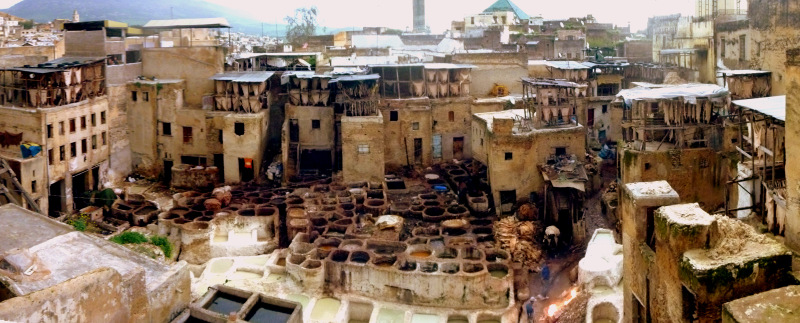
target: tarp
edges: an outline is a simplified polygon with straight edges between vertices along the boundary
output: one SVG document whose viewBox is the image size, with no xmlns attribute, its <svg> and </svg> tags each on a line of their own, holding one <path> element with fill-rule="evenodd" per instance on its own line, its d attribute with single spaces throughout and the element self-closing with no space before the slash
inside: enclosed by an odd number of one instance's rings
<svg viewBox="0 0 800 323">
<path fill-rule="evenodd" d="M 661 87 L 659 88 L 649 88 L 639 87 L 620 91 L 617 95 L 618 98 L 622 98 L 627 106 L 630 106 L 633 100 L 645 100 L 672 99 L 681 97 L 689 103 L 696 104 L 697 98 L 719 98 L 728 96 L 730 91 L 717 85 L 711 84 L 703 84 L 695 83 L 693 84 L 685 84 Z"/>
</svg>

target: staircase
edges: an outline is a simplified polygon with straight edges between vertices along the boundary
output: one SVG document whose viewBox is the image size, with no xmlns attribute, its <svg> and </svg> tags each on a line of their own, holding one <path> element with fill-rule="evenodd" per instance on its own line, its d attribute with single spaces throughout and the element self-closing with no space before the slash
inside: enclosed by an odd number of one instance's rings
<svg viewBox="0 0 800 323">
<path fill-rule="evenodd" d="M 36 212 L 41 213 L 39 206 L 22 186 L 18 180 L 14 172 L 4 158 L 0 158 L 0 205 L 12 203 L 17 205 L 23 207 L 22 201 L 24 200 L 28 209 Z"/>
</svg>

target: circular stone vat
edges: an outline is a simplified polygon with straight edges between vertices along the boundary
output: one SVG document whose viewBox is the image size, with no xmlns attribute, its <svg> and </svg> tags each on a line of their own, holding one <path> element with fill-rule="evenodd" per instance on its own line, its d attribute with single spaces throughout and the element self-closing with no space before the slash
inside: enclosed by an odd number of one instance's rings
<svg viewBox="0 0 800 323">
<path fill-rule="evenodd" d="M 407 240 L 406 241 L 407 244 L 412 245 L 424 245 L 428 243 L 428 239 L 426 238 L 418 237 L 414 237 Z"/>
<path fill-rule="evenodd" d="M 490 273 L 491 277 L 502 279 L 508 276 L 508 266 L 501 264 L 492 263 L 487 265 L 487 268 Z"/>
<path fill-rule="evenodd" d="M 372 262 L 375 266 L 380 267 L 390 267 L 394 265 L 397 260 L 397 257 L 392 255 L 393 256 L 378 256 L 372 260 Z"/>
<path fill-rule="evenodd" d="M 468 260 L 482 260 L 484 256 L 483 252 L 480 249 L 472 247 L 467 247 L 461 250 L 461 252 L 462 258 Z"/>
<path fill-rule="evenodd" d="M 493 232 L 493 228 L 490 226 L 480 226 L 478 227 L 473 227 L 471 232 L 477 235 L 486 234 L 492 234 Z"/>
<path fill-rule="evenodd" d="M 322 263 L 318 260 L 309 259 L 302 263 L 301 267 L 307 269 L 316 269 L 321 267 L 322 265 Z"/>
<path fill-rule="evenodd" d="M 317 227 L 321 227 L 327 225 L 328 223 L 328 221 L 324 218 L 319 218 L 315 217 L 310 219 L 313 226 Z"/>
<path fill-rule="evenodd" d="M 183 228 L 190 231 L 193 230 L 201 231 L 208 230 L 210 225 L 206 222 L 192 222 L 190 223 L 185 224 Z"/>
<path fill-rule="evenodd" d="M 438 271 L 438 264 L 434 262 L 424 262 L 419 264 L 420 270 L 421 272 L 428 273 L 434 273 Z"/>
<path fill-rule="evenodd" d="M 446 183 L 446 181 L 436 178 L 438 179 L 430 179 L 426 180 L 426 182 L 427 184 L 432 186 L 441 185 L 445 185 Z"/>
<path fill-rule="evenodd" d="M 256 215 L 259 216 L 272 216 L 276 214 L 278 210 L 274 207 L 270 206 L 265 206 L 263 207 L 259 207 L 255 209 L 256 211 Z"/>
<path fill-rule="evenodd" d="M 425 245 L 416 245 L 409 247 L 408 252 L 409 255 L 414 258 L 418 258 L 422 259 L 430 257 L 432 254 L 432 252 L 429 246 Z"/>
<path fill-rule="evenodd" d="M 305 209 L 301 207 L 288 207 L 287 210 L 287 218 L 292 218 L 296 219 L 305 218 L 306 216 Z"/>
<path fill-rule="evenodd" d="M 466 175 L 467 174 L 466 171 L 465 171 L 461 169 L 451 169 L 453 170 L 448 170 L 448 175 L 452 176 L 450 177 Z"/>
<path fill-rule="evenodd" d="M 397 268 L 402 271 L 412 271 L 416 270 L 417 266 L 417 263 L 413 261 L 407 260 L 402 260 L 398 262 L 397 263 Z"/>
<path fill-rule="evenodd" d="M 205 215 L 205 216 L 195 219 L 195 222 L 199 222 L 197 221 L 203 222 L 207 222 L 212 220 L 213 218 L 213 216 Z"/>
<path fill-rule="evenodd" d="M 194 211 L 190 211 L 183 215 L 184 219 L 190 220 L 190 221 L 203 216 L 204 215 L 202 212 Z"/>
<path fill-rule="evenodd" d="M 426 200 L 423 202 L 423 206 L 428 207 L 436 207 L 440 206 L 440 202 L 436 200 Z"/>
<path fill-rule="evenodd" d="M 492 221 L 487 219 L 475 219 L 470 221 L 470 224 L 474 226 L 483 226 L 492 225 Z"/>
<path fill-rule="evenodd" d="M 176 218 L 178 219 L 174 219 L 173 222 L 174 223 L 179 225 L 184 224 L 191 222 L 191 220 L 189 220 L 182 218 Z"/>
<path fill-rule="evenodd" d="M 438 236 L 439 234 L 439 229 L 435 228 L 431 228 L 419 227 L 412 230 L 412 235 L 415 236 Z"/>
<path fill-rule="evenodd" d="M 489 249 L 491 250 L 485 250 L 486 256 L 486 261 L 491 262 L 495 262 L 499 260 L 501 261 L 509 259 L 509 257 L 508 253 L 502 250 Z"/>
<path fill-rule="evenodd" d="M 288 259 L 288 260 L 290 264 L 299 265 L 303 263 L 306 259 L 306 257 L 305 256 L 294 254 L 296 255 L 291 255 Z"/>
<path fill-rule="evenodd" d="M 593 322 L 618 322 L 620 315 L 617 308 L 613 304 L 609 302 L 601 302 L 596 305 L 592 310 L 592 316 Z"/>
<path fill-rule="evenodd" d="M 345 250 L 333 250 L 330 255 L 330 259 L 335 262 L 345 262 L 348 258 L 350 256 L 350 252 Z"/>
<path fill-rule="evenodd" d="M 444 215 L 445 211 L 446 210 L 442 208 L 433 206 L 435 207 L 426 207 L 423 213 L 424 216 L 433 217 L 438 217 Z"/>
<path fill-rule="evenodd" d="M 180 217 L 180 215 L 176 214 L 171 211 L 165 215 L 162 219 L 165 220 L 169 220 L 176 219 Z"/>
<path fill-rule="evenodd" d="M 457 263 L 445 263 L 441 265 L 441 272 L 448 274 L 454 274 L 459 272 L 460 268 L 459 264 Z"/>
<path fill-rule="evenodd" d="M 369 199 L 364 202 L 365 206 L 372 207 L 382 207 L 386 204 L 384 200 L 378 199 Z"/>
<path fill-rule="evenodd" d="M 355 204 L 351 203 L 343 203 L 339 204 L 339 209 L 346 211 L 353 211 L 355 208 Z"/>
<path fill-rule="evenodd" d="M 364 251 L 356 251 L 351 253 L 350 257 L 350 261 L 352 262 L 359 263 L 364 264 L 362 263 L 367 263 L 370 259 L 370 257 L 368 253 Z"/>
<path fill-rule="evenodd" d="M 468 211 L 464 206 L 458 205 L 454 205 L 449 207 L 448 207 L 446 211 L 454 215 L 464 215 L 468 213 Z"/>
<path fill-rule="evenodd" d="M 484 267 L 483 264 L 477 263 L 464 263 L 463 266 L 463 271 L 466 273 L 477 273 L 483 271 Z"/>
<path fill-rule="evenodd" d="M 249 208 L 245 208 L 247 209 L 241 209 L 237 211 L 237 214 L 240 216 L 247 216 L 247 217 L 256 215 L 256 213 L 255 209 Z"/>
<path fill-rule="evenodd" d="M 457 257 L 458 253 L 457 249 L 451 248 L 445 248 L 436 254 L 437 258 L 444 259 L 453 259 Z"/>
<path fill-rule="evenodd" d="M 339 249 L 352 251 L 357 250 L 363 247 L 363 242 L 359 240 L 353 239 L 347 239 L 349 240 L 344 240 L 340 243 L 339 248 Z"/>
<path fill-rule="evenodd" d="M 453 236 L 458 236 L 466 234 L 466 230 L 461 228 L 455 228 L 443 227 L 442 231 L 444 235 Z"/>
<path fill-rule="evenodd" d="M 439 197 L 435 194 L 430 193 L 426 194 L 420 194 L 419 197 L 420 199 L 425 200 L 435 200 Z"/>
<path fill-rule="evenodd" d="M 332 250 L 337 248 L 341 244 L 341 240 L 336 238 L 328 238 L 326 239 L 321 239 L 317 240 L 316 244 L 318 249 L 327 250 Z"/>
</svg>

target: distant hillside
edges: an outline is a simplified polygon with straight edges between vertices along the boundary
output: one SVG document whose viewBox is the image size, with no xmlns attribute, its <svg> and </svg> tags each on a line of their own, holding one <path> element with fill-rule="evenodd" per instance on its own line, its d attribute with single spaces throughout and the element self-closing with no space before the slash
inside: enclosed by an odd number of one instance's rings
<svg viewBox="0 0 800 323">
<path fill-rule="evenodd" d="M 171 19 L 171 13 L 173 18 L 200 18 L 225 17 L 234 28 L 233 32 L 244 32 L 249 34 L 260 35 L 262 31 L 262 23 L 256 19 L 247 17 L 232 9 L 200 0 L 24 0 L 3 11 L 10 14 L 40 22 L 46 22 L 58 18 L 71 19 L 73 11 L 77 8 L 81 21 L 104 20 L 110 20 L 123 22 L 133 25 L 142 25 L 153 19 Z M 264 23 L 263 27 L 265 35 L 275 36 L 276 30 L 274 21 L 272 24 Z M 285 25 L 278 25 L 278 36 L 285 37 Z"/>
</svg>

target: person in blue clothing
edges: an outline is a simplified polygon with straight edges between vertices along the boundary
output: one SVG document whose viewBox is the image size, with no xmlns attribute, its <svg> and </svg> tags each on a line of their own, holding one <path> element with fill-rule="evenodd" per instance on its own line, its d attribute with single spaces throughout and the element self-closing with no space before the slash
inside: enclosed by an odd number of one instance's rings
<svg viewBox="0 0 800 323">
<path fill-rule="evenodd" d="M 550 270 L 546 263 L 544 264 L 541 270 L 542 286 L 542 290 L 541 294 L 543 298 L 547 298 L 547 295 L 549 287 Z"/>
<path fill-rule="evenodd" d="M 535 318 L 534 317 L 534 312 L 533 303 L 535 298 L 533 297 L 532 297 L 524 303 L 523 308 L 527 316 L 527 318 L 529 323 L 533 323 Z"/>
</svg>

